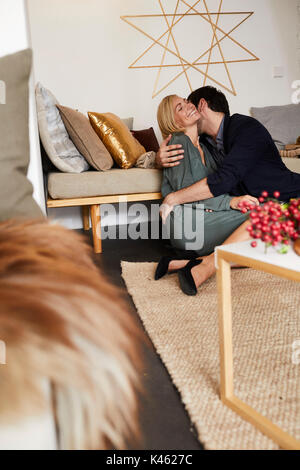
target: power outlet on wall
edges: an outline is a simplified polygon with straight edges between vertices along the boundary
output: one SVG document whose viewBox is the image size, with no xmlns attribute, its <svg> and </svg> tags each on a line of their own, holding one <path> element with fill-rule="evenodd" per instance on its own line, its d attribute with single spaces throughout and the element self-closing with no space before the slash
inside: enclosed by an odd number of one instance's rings
<svg viewBox="0 0 300 470">
<path fill-rule="evenodd" d="M 284 67 L 282 66 L 274 66 L 273 69 L 273 78 L 283 78 L 284 76 Z"/>
</svg>

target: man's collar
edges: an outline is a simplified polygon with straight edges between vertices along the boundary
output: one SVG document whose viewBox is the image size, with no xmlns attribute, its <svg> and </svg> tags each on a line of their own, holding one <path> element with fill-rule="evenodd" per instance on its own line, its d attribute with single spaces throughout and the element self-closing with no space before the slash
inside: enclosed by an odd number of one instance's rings
<svg viewBox="0 0 300 470">
<path fill-rule="evenodd" d="M 221 122 L 218 133 L 216 139 L 217 143 L 219 141 L 223 141 L 224 128 L 225 118 L 225 114 Z"/>
</svg>

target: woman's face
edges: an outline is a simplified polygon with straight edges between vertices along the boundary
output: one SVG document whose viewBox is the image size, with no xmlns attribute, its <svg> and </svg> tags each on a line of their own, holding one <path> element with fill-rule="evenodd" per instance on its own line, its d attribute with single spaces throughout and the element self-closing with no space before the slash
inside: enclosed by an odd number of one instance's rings
<svg viewBox="0 0 300 470">
<path fill-rule="evenodd" d="M 195 124 L 200 119 L 200 115 L 196 107 L 185 99 L 179 97 L 175 97 L 173 101 L 173 106 L 174 118 L 177 125 L 182 128 L 187 128 Z"/>
</svg>

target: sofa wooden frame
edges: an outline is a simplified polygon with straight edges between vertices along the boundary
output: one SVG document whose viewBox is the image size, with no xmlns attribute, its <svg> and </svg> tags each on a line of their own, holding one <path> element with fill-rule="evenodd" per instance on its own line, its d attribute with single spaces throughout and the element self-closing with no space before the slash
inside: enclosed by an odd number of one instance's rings
<svg viewBox="0 0 300 470">
<path fill-rule="evenodd" d="M 92 228 L 94 249 L 94 253 L 102 253 L 101 226 L 101 221 L 100 208 L 101 204 L 128 202 L 134 202 L 152 200 L 159 200 L 163 197 L 160 192 L 154 192 L 152 193 L 144 193 L 102 196 L 88 197 L 64 199 L 53 199 L 48 196 L 47 203 L 47 208 L 71 207 L 78 206 L 82 206 L 82 211 L 83 227 L 86 231 L 90 229 L 90 219 Z"/>
</svg>

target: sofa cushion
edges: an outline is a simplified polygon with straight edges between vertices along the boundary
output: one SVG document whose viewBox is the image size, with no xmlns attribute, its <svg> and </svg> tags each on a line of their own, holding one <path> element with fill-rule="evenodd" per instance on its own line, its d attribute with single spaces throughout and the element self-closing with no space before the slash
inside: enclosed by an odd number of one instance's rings
<svg viewBox="0 0 300 470">
<path fill-rule="evenodd" d="M 113 165 L 113 160 L 108 151 L 93 129 L 87 117 L 80 112 L 68 107 L 57 105 L 64 124 L 73 143 L 79 151 L 93 168 L 104 171 L 110 169 Z"/>
<path fill-rule="evenodd" d="M 154 168 L 156 168 L 156 153 L 153 151 L 149 151 L 139 157 L 135 165 L 135 167 L 147 169 Z"/>
<path fill-rule="evenodd" d="M 152 151 L 156 153 L 158 152 L 159 148 L 159 144 L 153 128 L 153 127 L 148 128 L 150 129 L 138 130 L 133 130 L 131 131 L 133 135 L 144 148 L 145 148 L 146 152 L 148 152 Z"/>
<path fill-rule="evenodd" d="M 35 201 L 32 196 L 33 190 L 31 183 L 27 178 L 27 172 L 30 158 L 29 137 L 29 93 L 28 84 L 31 68 L 32 52 L 28 49 L 17 53 L 0 58 L 0 77 L 5 86 L 6 93 L 5 104 L 0 104 L 0 221 L 18 217 L 35 218 L 43 217 L 43 213 Z"/>
<path fill-rule="evenodd" d="M 106 195 L 143 193 L 154 192 L 160 192 L 161 188 L 162 171 L 157 169 L 147 169 L 133 168 L 125 171 L 121 169 L 114 168 L 105 172 L 88 171 L 80 174 L 54 173 L 49 173 L 48 178 L 48 192 L 51 198 L 56 199 L 101 196 Z"/>
<path fill-rule="evenodd" d="M 288 158 L 286 157 L 282 159 L 287 168 L 292 171 L 296 173 L 300 173 L 300 158 Z"/>
<path fill-rule="evenodd" d="M 297 105 L 293 104 L 288 104 L 290 105 L 265 107 L 259 108 L 250 108 L 251 115 L 265 126 L 271 135 L 275 143 L 279 150 L 284 149 L 284 146 L 290 144 L 295 144 L 297 139 L 300 134 L 300 104 Z"/>
<path fill-rule="evenodd" d="M 133 136 L 128 128 L 119 117 L 112 113 L 104 113 L 102 114 L 94 112 L 88 112 L 88 114 L 91 124 L 96 132 L 119 167 L 126 169 L 132 168 L 141 154 L 145 153 L 145 149 Z"/>
<path fill-rule="evenodd" d="M 89 168 L 89 164 L 79 152 L 73 143 L 70 139 L 59 112 L 56 106 L 58 103 L 56 99 L 51 92 L 38 83 L 36 87 L 36 96 L 38 123 L 40 136 L 43 146 L 49 158 L 56 168 L 64 172 L 79 173 L 85 171 Z"/>
<path fill-rule="evenodd" d="M 134 118 L 132 117 L 128 117 L 130 118 L 123 118 L 121 119 L 123 123 L 127 126 L 129 130 L 132 130 L 133 126 L 133 124 Z"/>
</svg>

